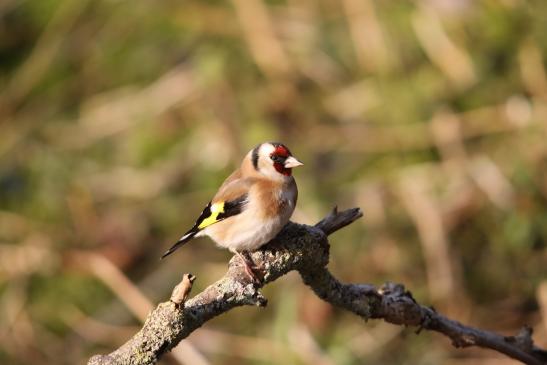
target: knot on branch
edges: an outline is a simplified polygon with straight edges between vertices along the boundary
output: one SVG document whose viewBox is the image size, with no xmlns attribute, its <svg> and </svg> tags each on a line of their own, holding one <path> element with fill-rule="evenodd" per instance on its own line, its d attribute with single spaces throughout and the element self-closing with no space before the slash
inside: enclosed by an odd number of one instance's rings
<svg viewBox="0 0 547 365">
<path fill-rule="evenodd" d="M 381 315 L 386 321 L 394 324 L 401 325 L 421 326 L 428 320 L 420 305 L 418 305 L 410 292 L 406 290 L 402 284 L 396 284 L 389 282 L 383 285 L 377 292 L 382 296 Z"/>
<path fill-rule="evenodd" d="M 504 336 L 504 340 L 518 347 L 522 350 L 526 352 L 532 352 L 534 349 L 534 343 L 532 337 L 533 333 L 533 329 L 529 326 L 524 326 L 517 335 L 513 336 Z M 547 355 L 545 358 L 547 362 Z"/>
</svg>

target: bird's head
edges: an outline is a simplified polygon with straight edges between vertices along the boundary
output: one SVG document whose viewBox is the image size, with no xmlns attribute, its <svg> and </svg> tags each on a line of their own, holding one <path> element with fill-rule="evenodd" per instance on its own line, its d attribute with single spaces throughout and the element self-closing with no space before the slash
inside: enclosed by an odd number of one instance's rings
<svg viewBox="0 0 547 365">
<path fill-rule="evenodd" d="M 288 177 L 292 175 L 292 168 L 303 165 L 304 164 L 294 157 L 286 146 L 280 143 L 274 142 L 267 142 L 259 145 L 252 150 L 251 155 L 253 166 L 257 171 L 273 179 L 279 179 L 284 177 Z"/>
</svg>

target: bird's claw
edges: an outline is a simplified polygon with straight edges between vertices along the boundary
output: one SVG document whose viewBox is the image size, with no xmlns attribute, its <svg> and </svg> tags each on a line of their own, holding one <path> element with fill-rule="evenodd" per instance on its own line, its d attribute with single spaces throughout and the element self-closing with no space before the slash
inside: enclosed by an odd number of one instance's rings
<svg viewBox="0 0 547 365">
<path fill-rule="evenodd" d="M 244 265 L 244 268 L 246 273 L 254 284 L 259 285 L 263 284 L 263 280 L 264 275 L 262 271 L 262 267 L 255 264 L 250 257 L 247 257 L 243 254 L 238 252 L 237 254 L 241 259 Z"/>
</svg>

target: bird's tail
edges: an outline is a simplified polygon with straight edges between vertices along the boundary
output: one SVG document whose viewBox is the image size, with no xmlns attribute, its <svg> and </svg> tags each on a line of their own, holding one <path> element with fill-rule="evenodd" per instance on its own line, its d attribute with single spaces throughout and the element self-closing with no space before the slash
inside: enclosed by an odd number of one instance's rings
<svg viewBox="0 0 547 365">
<path fill-rule="evenodd" d="M 163 259 L 191 240 L 199 231 L 200 230 L 191 230 L 188 232 L 183 236 L 168 250 L 161 256 L 161 259 Z"/>
</svg>

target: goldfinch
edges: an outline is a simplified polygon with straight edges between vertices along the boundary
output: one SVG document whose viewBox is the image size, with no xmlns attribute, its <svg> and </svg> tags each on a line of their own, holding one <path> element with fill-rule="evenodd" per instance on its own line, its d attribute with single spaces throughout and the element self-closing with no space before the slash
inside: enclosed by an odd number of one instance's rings
<svg viewBox="0 0 547 365">
<path fill-rule="evenodd" d="M 230 175 L 223 183 L 213 198 L 204 209 L 192 228 L 188 231 L 168 250 L 163 254 L 162 259 L 169 255 L 195 237 L 208 236 L 220 246 L 228 249 L 239 256 L 244 262 L 246 271 L 253 280 L 257 280 L 249 262 L 242 254 L 251 251 L 255 250 L 275 237 L 287 223 L 295 208 L 298 194 L 296 182 L 292 175 L 292 168 L 304 165 L 299 160 L 293 157 L 289 149 L 281 143 L 266 142 L 257 146 L 246 155 L 239 168 Z"/>
</svg>

